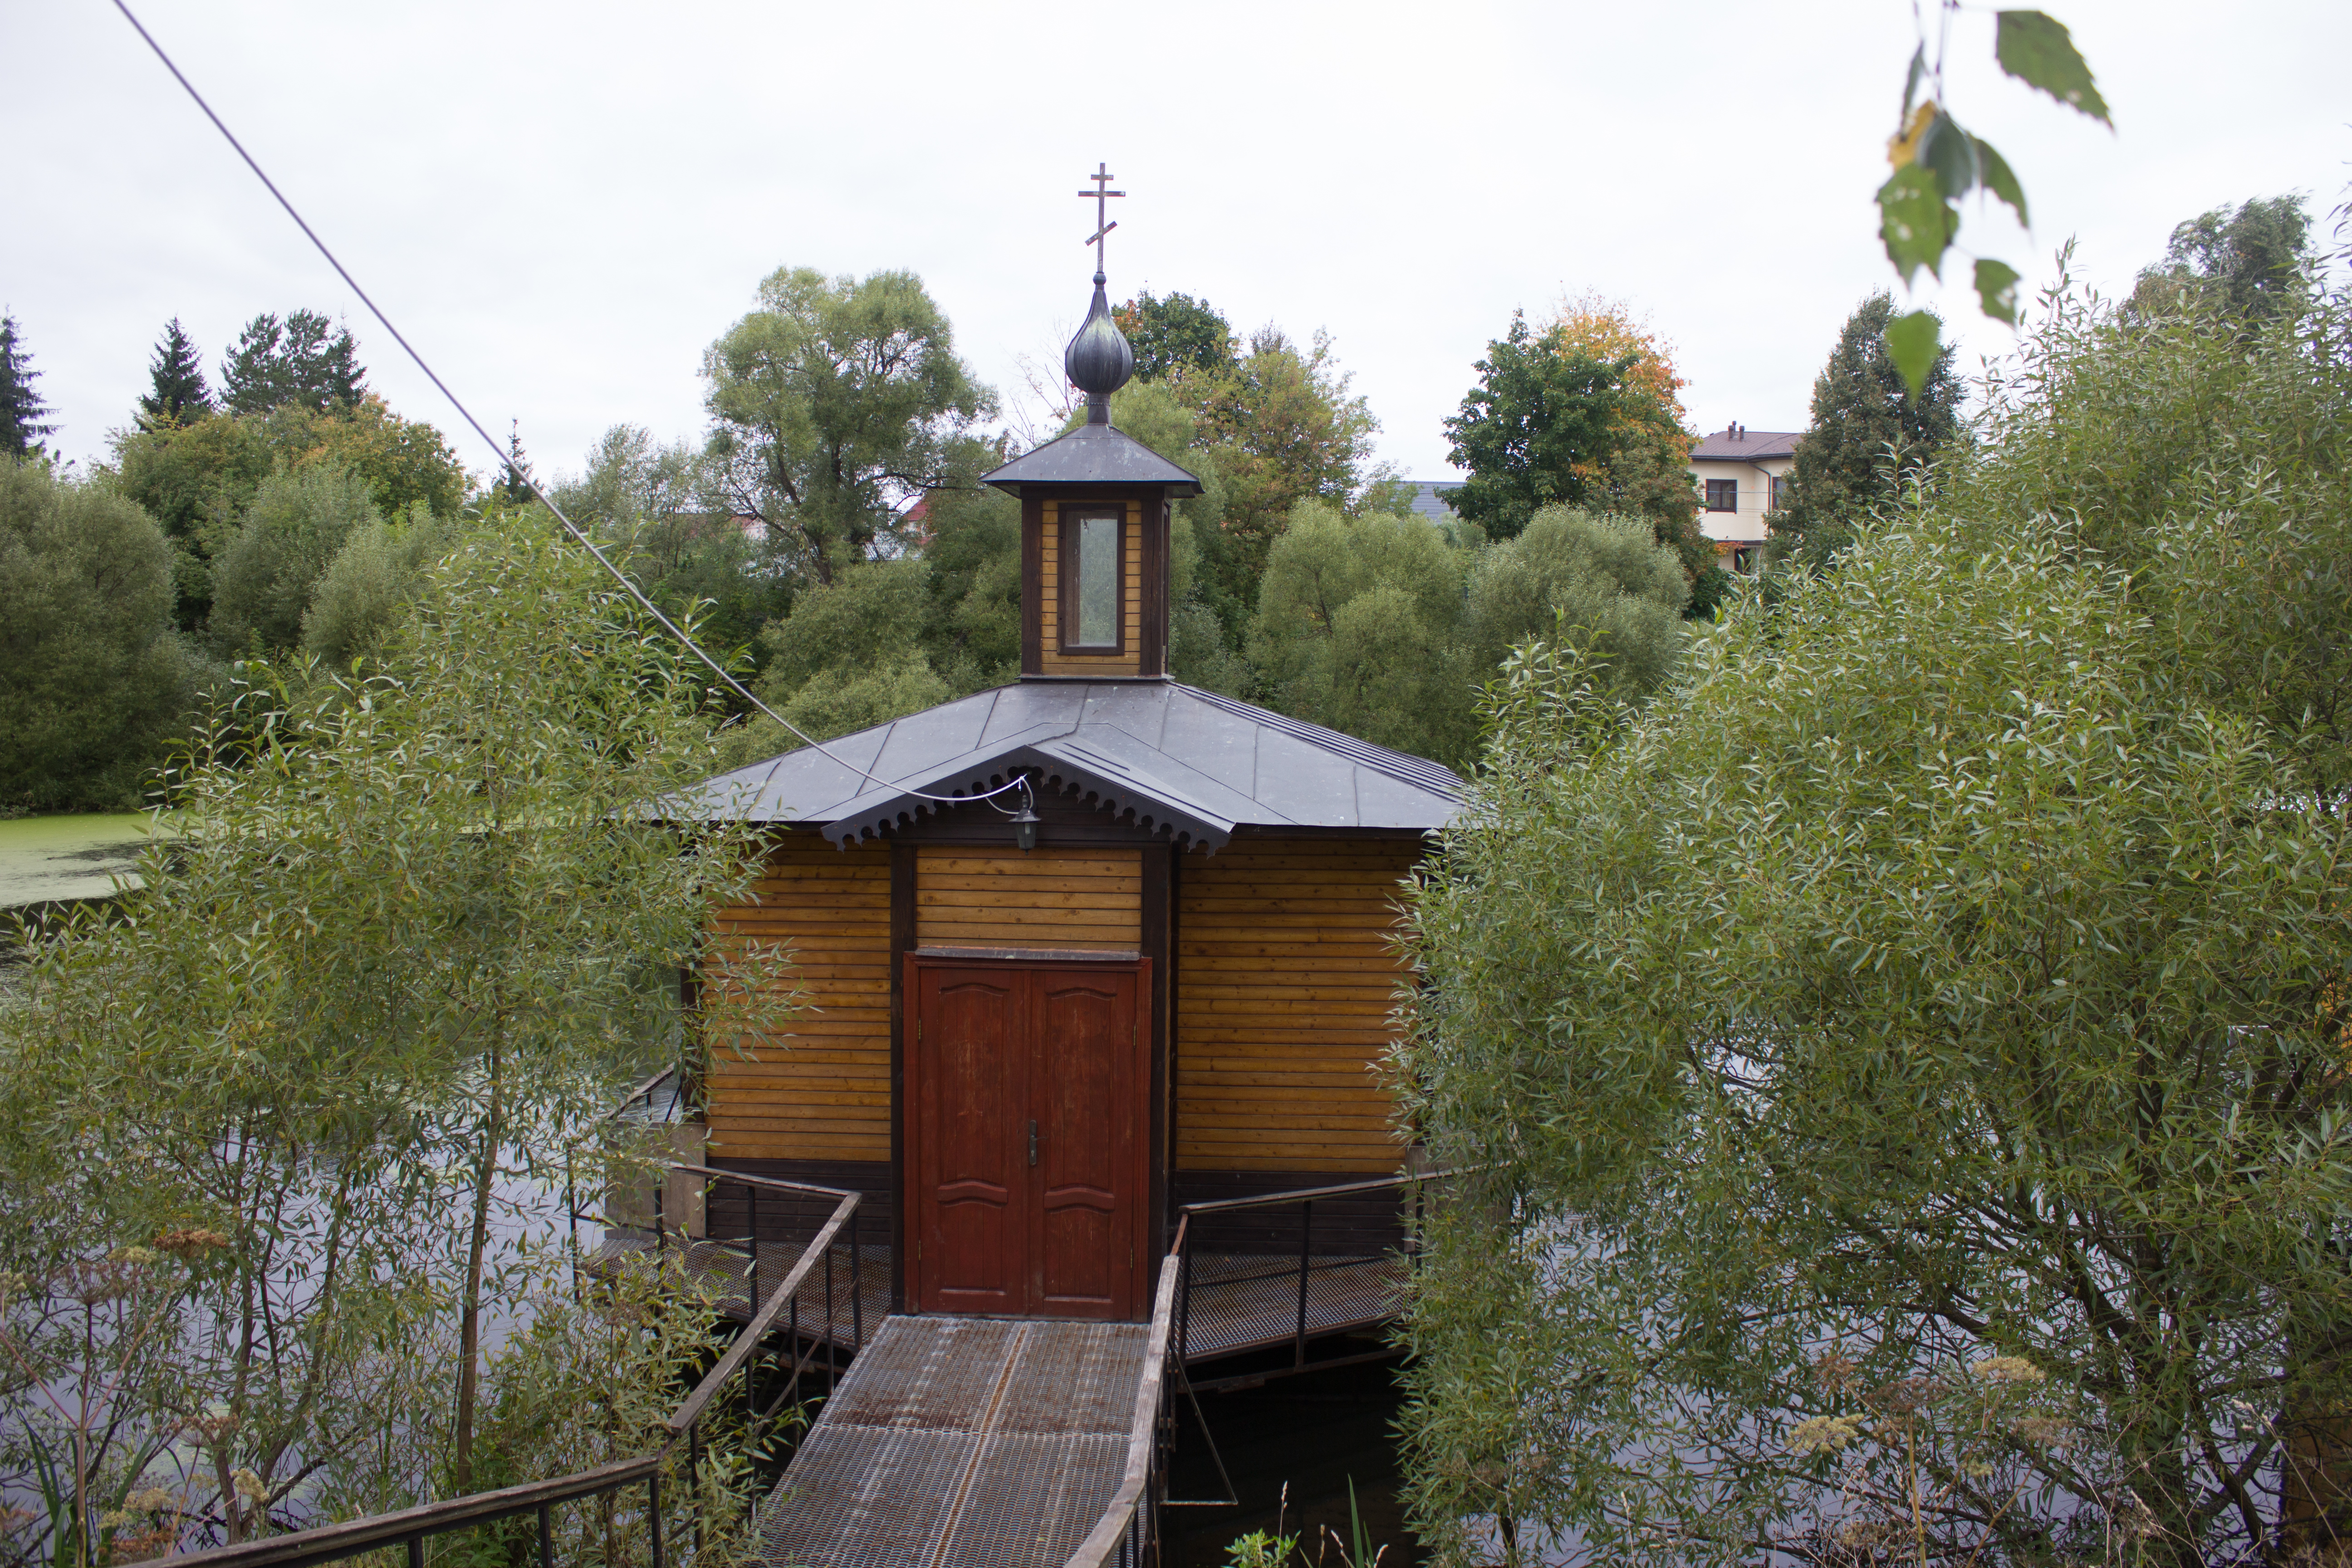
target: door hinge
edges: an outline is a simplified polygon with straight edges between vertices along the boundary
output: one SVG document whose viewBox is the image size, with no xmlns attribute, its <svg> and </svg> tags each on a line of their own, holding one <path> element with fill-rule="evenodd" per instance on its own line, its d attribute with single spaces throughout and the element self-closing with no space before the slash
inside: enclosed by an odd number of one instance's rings
<svg viewBox="0 0 2352 1568">
<path fill-rule="evenodd" d="M 1038 1124 L 1035 1119 L 1030 1119 L 1027 1124 L 1027 1143 L 1028 1163 L 1032 1168 L 1038 1164 Z"/>
<path fill-rule="evenodd" d="M 923 1021 L 918 1017 L 916 1033 L 919 1043 L 923 1037 Z"/>
</svg>

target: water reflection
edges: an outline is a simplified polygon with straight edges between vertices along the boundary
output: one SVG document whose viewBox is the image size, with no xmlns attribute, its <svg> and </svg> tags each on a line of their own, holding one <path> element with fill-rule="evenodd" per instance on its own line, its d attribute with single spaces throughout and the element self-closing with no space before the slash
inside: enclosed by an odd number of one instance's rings
<svg viewBox="0 0 2352 1568">
<path fill-rule="evenodd" d="M 1163 1560 L 1169 1568 L 1223 1568 L 1228 1544 L 1241 1533 L 1276 1528 L 1279 1495 L 1287 1481 L 1290 1500 L 1283 1528 L 1300 1536 L 1307 1563 L 1316 1562 L 1318 1531 L 1330 1527 L 1342 1547 L 1349 1542 L 1349 1483 L 1352 1477 L 1359 1510 L 1369 1542 L 1387 1548 L 1381 1568 L 1410 1568 L 1423 1562 L 1397 1498 L 1398 1459 L 1392 1425 L 1402 1403 L 1391 1363 L 1372 1363 L 1276 1380 L 1259 1388 L 1202 1395 L 1201 1407 L 1237 1490 L 1240 1507 L 1170 1509 L 1163 1515 Z M 1179 1499 L 1218 1498 L 1222 1485 L 1189 1404 L 1179 1394 L 1180 1424 L 1169 1496 Z M 1341 1553 L 1331 1550 L 1322 1561 L 1337 1568 Z"/>
</svg>

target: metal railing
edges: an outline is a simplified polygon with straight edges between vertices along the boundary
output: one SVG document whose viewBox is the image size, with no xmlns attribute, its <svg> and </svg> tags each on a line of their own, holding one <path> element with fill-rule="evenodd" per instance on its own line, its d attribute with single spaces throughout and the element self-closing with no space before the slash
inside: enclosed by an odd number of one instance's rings
<svg viewBox="0 0 2352 1568">
<path fill-rule="evenodd" d="M 1181 1376 L 1181 1367 L 1171 1352 L 1171 1336 L 1189 1220 L 1180 1218 L 1176 1237 L 1160 1268 L 1121 1484 L 1094 1528 L 1067 1560 L 1065 1568 L 1138 1568 L 1159 1536 L 1159 1505 L 1162 1499 L 1166 1423 L 1163 1419 L 1172 1379 Z"/>
<path fill-rule="evenodd" d="M 1296 1246 L 1280 1265 L 1251 1273 L 1222 1273 L 1206 1282 L 1208 1288 L 1240 1292 L 1250 1285 L 1277 1280 L 1296 1282 L 1292 1319 L 1293 1371 L 1318 1369 L 1381 1358 L 1394 1353 L 1386 1350 L 1308 1362 L 1307 1342 L 1319 1335 L 1356 1326 L 1353 1322 L 1311 1323 L 1309 1297 L 1315 1281 L 1351 1270 L 1384 1270 L 1393 1266 L 1399 1256 L 1409 1268 L 1419 1255 L 1426 1186 L 1460 1173 L 1443 1170 L 1180 1205 L 1177 1247 L 1184 1253 L 1175 1338 L 1178 1356 L 1188 1363 L 1195 1358 L 1192 1334 L 1195 1281 L 1190 1248 L 1200 1244 L 1197 1232 L 1187 1232 L 1192 1219 L 1296 1205 L 1299 1214 Z M 1402 1217 L 1402 1245 L 1393 1253 L 1386 1247 L 1343 1252 L 1318 1258 L 1315 1248 L 1315 1204 L 1384 1191 L 1410 1192 L 1410 1210 Z M 1266 1348 L 1263 1341 L 1236 1347 L 1236 1351 Z"/>
<path fill-rule="evenodd" d="M 820 1336 L 830 1390 L 837 1371 L 834 1245 L 846 1227 L 851 1244 L 851 1354 L 863 1345 L 862 1313 L 857 1301 L 857 1215 L 861 1194 L 689 1165 L 665 1166 L 655 1184 L 656 1258 L 665 1258 L 659 1194 L 672 1170 L 755 1190 L 765 1187 L 835 1200 L 831 1212 L 763 1303 L 759 1289 L 756 1198 L 749 1206 L 751 1220 L 745 1246 L 749 1323 L 664 1423 L 662 1444 L 654 1453 L 565 1476 L 173 1558 L 204 1568 L 294 1568 L 404 1546 L 409 1568 L 423 1568 L 427 1540 L 534 1512 L 540 1568 L 553 1566 L 553 1509 L 561 1504 L 612 1494 L 642 1482 L 646 1488 L 645 1516 L 652 1568 L 664 1568 L 668 1553 L 662 1496 L 662 1472 L 683 1447 L 688 1499 L 698 1498 L 703 1426 L 732 1379 L 742 1377 L 746 1431 L 756 1445 L 760 1429 L 799 1394 L 803 1375 L 816 1364 L 817 1343 L 803 1351 L 799 1298 L 812 1273 L 823 1264 L 825 1326 Z M 755 1371 L 761 1345 L 782 1326 L 792 1367 L 782 1388 L 763 1409 L 759 1403 Z M 699 1549 L 702 1520 L 696 1509 L 693 1531 Z M 730 1254 L 733 1248 L 706 1240 L 698 1244 Z M 693 1253 L 686 1251 L 680 1264 L 692 1268 Z"/>
</svg>

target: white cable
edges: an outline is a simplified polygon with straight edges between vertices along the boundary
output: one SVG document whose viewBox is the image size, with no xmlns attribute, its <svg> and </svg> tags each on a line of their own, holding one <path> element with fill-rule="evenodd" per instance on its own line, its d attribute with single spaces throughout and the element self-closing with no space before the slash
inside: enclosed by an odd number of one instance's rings
<svg viewBox="0 0 2352 1568">
<path fill-rule="evenodd" d="M 534 477 L 511 464 L 507 449 L 500 447 L 338 259 L 122 0 L 113 0 L 121 14 L 336 272 L 503 465 L 520 475 L 572 539 L 587 551 L 626 594 L 746 702 L 828 760 L 871 781 L 919 799 L 947 804 L 966 804 L 1020 789 L 1034 808 L 1034 797 L 1025 773 L 993 790 L 968 795 L 936 795 L 902 785 L 843 758 L 769 708 L 654 603 L 546 494 Z"/>
</svg>

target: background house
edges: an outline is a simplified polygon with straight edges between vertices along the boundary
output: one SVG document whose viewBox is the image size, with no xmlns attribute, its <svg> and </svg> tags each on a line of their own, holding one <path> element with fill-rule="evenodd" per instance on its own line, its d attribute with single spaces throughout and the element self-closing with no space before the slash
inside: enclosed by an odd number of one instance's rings
<svg viewBox="0 0 2352 1568">
<path fill-rule="evenodd" d="M 1782 508 L 1801 431 L 1754 431 L 1736 423 L 1700 439 L 1690 450 L 1689 469 L 1703 492 L 1702 531 L 1716 546 L 1720 564 L 1733 572 L 1752 572 L 1760 563 L 1762 547 L 1768 538 L 1767 515 Z"/>
</svg>

